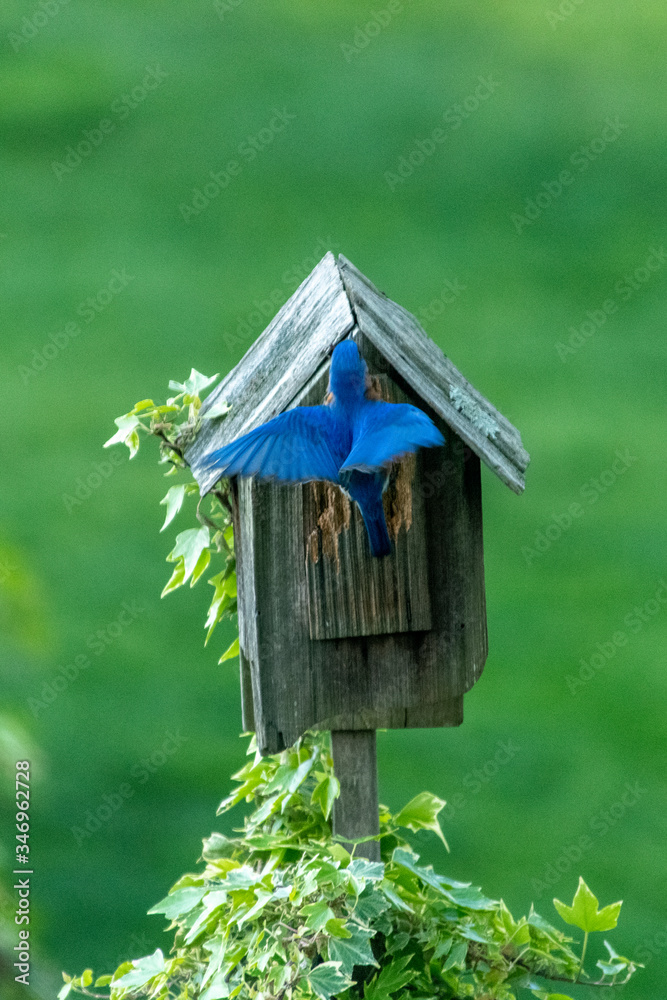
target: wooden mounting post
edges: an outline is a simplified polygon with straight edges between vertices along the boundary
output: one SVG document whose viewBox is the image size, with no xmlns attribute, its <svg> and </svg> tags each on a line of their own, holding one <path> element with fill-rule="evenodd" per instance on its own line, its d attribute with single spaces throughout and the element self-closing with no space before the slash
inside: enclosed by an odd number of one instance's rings
<svg viewBox="0 0 667 1000">
<path fill-rule="evenodd" d="M 342 730 L 331 732 L 334 772 L 341 786 L 340 797 L 334 802 L 333 825 L 335 835 L 352 839 L 379 834 L 379 818 L 376 751 L 376 730 Z M 380 841 L 369 841 L 356 846 L 355 855 L 374 861 L 380 861 Z"/>
</svg>

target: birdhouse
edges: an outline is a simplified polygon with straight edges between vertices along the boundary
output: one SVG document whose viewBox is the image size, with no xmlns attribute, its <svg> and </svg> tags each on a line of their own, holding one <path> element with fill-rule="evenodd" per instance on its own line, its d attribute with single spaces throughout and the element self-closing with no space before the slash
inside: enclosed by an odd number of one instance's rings
<svg viewBox="0 0 667 1000">
<path fill-rule="evenodd" d="M 408 312 L 381 293 L 347 259 L 327 254 L 203 406 L 224 400 L 232 407 L 223 420 L 205 421 L 185 455 L 203 493 L 213 487 L 218 475 L 206 468 L 205 456 L 291 407 L 324 403 L 332 350 L 342 339 L 353 338 L 368 366 L 373 394 L 390 402 L 409 402 L 426 412 L 445 436 L 445 446 L 423 449 L 393 464 L 383 500 L 393 552 L 380 560 L 371 556 L 360 512 L 339 487 L 324 481 L 289 486 L 241 478 L 232 480 L 233 511 L 237 564 L 243 728 L 255 731 L 262 753 L 275 753 L 292 744 L 308 728 L 366 732 L 382 728 L 458 726 L 463 720 L 463 696 L 480 677 L 487 655 L 480 460 L 516 493 L 522 493 L 528 458 L 518 431 L 466 380 Z"/>
</svg>

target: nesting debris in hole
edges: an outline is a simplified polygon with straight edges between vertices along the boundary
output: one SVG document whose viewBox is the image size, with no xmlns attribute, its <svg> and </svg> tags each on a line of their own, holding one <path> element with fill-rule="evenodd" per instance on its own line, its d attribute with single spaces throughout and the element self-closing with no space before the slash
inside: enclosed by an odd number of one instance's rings
<svg viewBox="0 0 667 1000">
<path fill-rule="evenodd" d="M 351 502 L 339 487 L 325 482 L 315 482 L 310 484 L 311 497 L 317 520 L 317 525 L 310 533 L 308 539 L 308 552 L 310 560 L 315 563 L 319 561 L 320 549 L 325 557 L 336 562 L 336 571 L 340 572 L 339 546 L 338 541 L 341 531 L 349 528 L 351 517 Z"/>
<path fill-rule="evenodd" d="M 412 483 L 414 479 L 416 468 L 416 454 L 409 454 L 399 462 L 393 465 L 389 484 L 383 496 L 383 503 L 388 530 L 391 538 L 396 541 L 401 528 L 404 527 L 406 532 L 410 529 L 412 522 Z"/>
</svg>

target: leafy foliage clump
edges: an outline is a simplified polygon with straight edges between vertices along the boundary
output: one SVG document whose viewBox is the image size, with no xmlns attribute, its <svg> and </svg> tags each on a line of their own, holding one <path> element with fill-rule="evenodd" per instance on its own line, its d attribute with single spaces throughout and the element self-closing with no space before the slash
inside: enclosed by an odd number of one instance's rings
<svg viewBox="0 0 667 1000">
<path fill-rule="evenodd" d="M 184 875 L 150 912 L 167 916 L 175 933 L 174 947 L 167 957 L 161 951 L 121 965 L 113 975 L 98 978 L 94 987 L 108 987 L 111 1000 L 145 997 L 160 1000 L 224 1000 L 235 997 L 265 1000 L 420 1000 L 463 997 L 512 1000 L 521 986 L 544 999 L 565 997 L 544 990 L 544 980 L 590 982 L 569 938 L 534 911 L 517 921 L 502 901 L 488 899 L 478 888 L 442 875 L 422 864 L 401 830 L 439 830 L 437 817 L 445 802 L 428 793 L 419 794 L 396 815 L 380 807 L 380 863 L 363 858 L 364 842 L 345 844 L 331 834 L 330 815 L 339 789 L 325 735 L 309 734 L 294 747 L 272 757 L 260 757 L 251 741 L 252 760 L 234 776 L 236 790 L 220 804 L 219 812 L 226 812 L 245 800 L 253 805 L 237 838 L 214 833 L 203 844 L 204 871 Z M 598 910 L 597 901 L 582 880 L 571 908 L 556 904 L 566 921 L 587 931 L 613 929 L 621 903 Z M 599 986 L 627 980 L 637 965 L 609 948 L 609 962 L 599 962 Z M 92 971 L 67 981 L 58 997 L 63 1000 L 74 990 L 91 997 Z"/>
<path fill-rule="evenodd" d="M 238 788 L 218 808 L 223 814 L 246 800 L 252 807 L 236 837 L 213 833 L 204 843 L 202 872 L 184 875 L 150 912 L 168 917 L 175 942 L 167 956 L 161 951 L 124 963 L 112 974 L 94 978 L 91 968 L 74 978 L 67 976 L 58 1000 L 65 1000 L 72 992 L 104 1000 L 332 1000 L 446 1000 L 469 997 L 478 1000 L 514 1000 L 520 988 L 543 1000 L 572 1000 L 564 994 L 550 992 L 544 984 L 553 981 L 609 987 L 627 982 L 639 964 L 620 955 L 605 941 L 609 959 L 596 962 L 601 976 L 593 982 L 583 968 L 589 933 L 614 929 L 622 906 L 620 902 L 601 908 L 582 878 L 571 906 L 553 900 L 561 919 L 585 933 L 579 955 L 570 939 L 534 911 L 516 921 L 502 900 L 489 899 L 476 887 L 439 874 L 421 863 L 402 831 L 432 831 L 447 845 L 437 818 L 446 802 L 424 791 L 394 815 L 381 805 L 379 837 L 381 861 L 364 858 L 364 840 L 350 844 L 333 835 L 329 819 L 339 790 L 326 735 L 310 733 L 279 755 L 262 758 L 252 740 L 248 753 L 254 758 L 234 776 Z M 184 452 L 203 419 L 223 419 L 229 407 L 221 401 L 201 412 L 201 393 L 216 380 L 194 371 L 184 383 L 169 382 L 176 394 L 160 406 L 147 398 L 116 420 L 117 431 L 105 446 L 124 443 L 134 457 L 144 434 L 160 439 L 161 462 L 169 464 L 168 476 L 185 472 L 188 479 L 171 487 L 161 503 L 166 506 L 165 530 L 189 496 L 199 496 L 198 484 L 190 479 Z M 181 532 L 166 560 L 175 566 L 162 596 L 189 582 L 191 587 L 222 557 L 222 568 L 208 580 L 215 589 L 206 624 L 207 642 L 220 619 L 236 612 L 236 578 L 230 503 L 224 480 L 213 492 L 210 516 L 202 510 L 203 496 L 195 509 L 199 525 Z M 237 639 L 220 660 L 239 655 Z"/>
<path fill-rule="evenodd" d="M 209 405 L 202 416 L 202 394 L 218 379 L 218 375 L 206 377 L 194 369 L 184 383 L 172 380 L 168 387 L 177 394 L 158 405 L 151 399 L 140 400 L 129 412 L 115 419 L 117 430 L 103 447 L 125 444 L 132 459 L 138 452 L 143 437 L 150 436 L 157 438 L 160 444 L 160 463 L 169 465 L 166 476 L 186 477 L 183 481 L 171 486 L 160 503 L 167 509 L 161 531 L 165 530 L 181 510 L 187 497 L 199 497 L 195 514 L 200 526 L 186 529 L 178 534 L 173 548 L 166 558 L 175 567 L 162 592 L 162 598 L 189 582 L 191 588 L 217 563 L 221 568 L 207 580 L 215 589 L 206 620 L 206 645 L 220 620 L 235 615 L 237 608 L 236 565 L 228 486 L 222 483 L 209 493 L 210 510 L 208 514 L 201 508 L 206 498 L 200 495 L 198 483 L 192 479 L 185 457 L 187 446 L 196 434 L 203 420 L 223 420 L 230 408 L 223 400 Z M 221 657 L 220 662 L 238 656 L 238 638 Z"/>
</svg>

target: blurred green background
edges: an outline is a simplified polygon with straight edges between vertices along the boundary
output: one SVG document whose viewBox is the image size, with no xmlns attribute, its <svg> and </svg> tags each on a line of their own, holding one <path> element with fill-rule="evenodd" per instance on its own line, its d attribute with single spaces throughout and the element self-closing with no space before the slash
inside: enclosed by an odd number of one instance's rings
<svg viewBox="0 0 667 1000">
<path fill-rule="evenodd" d="M 379 736 L 380 798 L 397 808 L 424 787 L 450 800 L 443 818 L 452 856 L 433 839 L 418 840 L 424 858 L 523 911 L 532 901 L 550 919 L 552 896 L 570 900 L 581 872 L 603 903 L 626 899 L 614 945 L 648 964 L 624 998 L 663 998 L 667 961 L 665 890 L 665 459 L 665 151 L 664 56 L 667 9 L 656 0 L 635 8 L 618 0 L 514 2 L 274 3 L 262 0 L 148 4 L 130 0 L 5 0 L 0 17 L 2 360 L 5 390 L 0 558 L 2 725 L 2 840 L 12 847 L 9 785 L 16 753 L 34 760 L 32 817 L 34 996 L 53 998 L 62 970 L 103 972 L 168 942 L 161 919 L 144 913 L 198 857 L 202 837 L 227 825 L 214 812 L 243 756 L 236 663 L 216 664 L 234 631 L 228 622 L 204 651 L 205 587 L 158 599 L 170 571 L 164 559 L 185 518 L 160 535 L 166 486 L 149 447 L 129 466 L 125 454 L 100 451 L 117 416 L 142 397 L 165 398 L 168 379 L 229 370 L 327 249 L 342 252 L 394 299 L 410 309 L 475 386 L 518 426 L 533 459 L 521 499 L 483 469 L 490 657 L 459 730 L 391 732 Z M 72 830 L 129 780 L 135 792 L 99 831 L 78 843 Z M 91 662 L 43 709 L 29 702 L 84 653 Z M 159 750 L 170 732 L 183 735 L 179 747 L 141 782 L 142 760 Z M 13 894 L 8 873 L 2 946 L 14 947 Z M 135 610 L 128 624 L 116 626 L 125 601 Z"/>
</svg>

